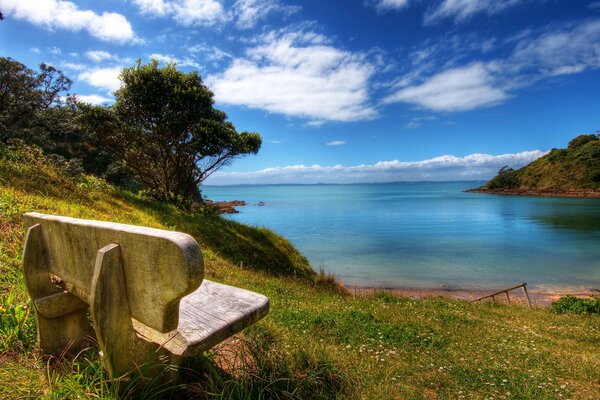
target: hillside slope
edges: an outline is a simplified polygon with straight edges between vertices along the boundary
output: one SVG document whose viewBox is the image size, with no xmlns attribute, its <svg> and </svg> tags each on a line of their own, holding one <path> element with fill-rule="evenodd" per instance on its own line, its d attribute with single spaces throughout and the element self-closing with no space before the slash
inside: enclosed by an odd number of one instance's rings
<svg viewBox="0 0 600 400">
<path fill-rule="evenodd" d="M 305 258 L 284 239 L 267 230 L 243 226 L 215 216 L 188 212 L 119 190 L 98 179 L 87 176 L 68 177 L 68 169 L 32 150 L 12 150 L 0 147 L 0 399 L 45 398 L 116 398 L 117 386 L 109 381 L 93 348 L 74 359 L 41 358 L 35 349 L 35 321 L 27 306 L 28 299 L 20 270 L 23 241 L 21 214 L 31 211 L 122 222 L 191 233 L 202 245 L 207 278 L 266 294 L 271 300 L 271 312 L 263 321 L 193 362 L 182 385 L 143 393 L 132 379 L 125 389 L 143 398 L 162 398 L 170 389 L 180 398 L 289 399 L 326 398 L 376 399 L 518 398 L 555 399 L 600 399 L 600 316 L 557 315 L 547 310 L 489 303 L 477 304 L 439 298 L 417 301 L 381 293 L 368 296 L 351 296 L 318 284 Z"/>
<path fill-rule="evenodd" d="M 594 135 L 581 135 L 572 140 L 567 149 L 553 149 L 546 155 L 517 170 L 505 169 L 501 170 L 497 176 L 475 191 L 505 194 L 516 194 L 585 197 L 600 197 L 600 136 Z"/>
</svg>

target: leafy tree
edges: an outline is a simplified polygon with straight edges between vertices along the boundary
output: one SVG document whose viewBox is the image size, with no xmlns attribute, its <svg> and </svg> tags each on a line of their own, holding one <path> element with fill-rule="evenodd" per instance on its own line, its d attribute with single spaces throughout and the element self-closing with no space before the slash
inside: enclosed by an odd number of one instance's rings
<svg viewBox="0 0 600 400">
<path fill-rule="evenodd" d="M 259 133 L 237 132 L 233 124 L 228 121 L 225 113 L 214 108 L 213 93 L 204 85 L 198 72 L 185 73 L 177 70 L 174 63 L 161 69 L 155 59 L 148 64 L 142 65 L 140 61 L 133 67 L 124 69 L 121 75 L 122 87 L 115 92 L 115 104 L 111 107 L 87 106 L 81 121 L 96 135 L 96 140 L 116 153 L 135 174 L 139 182 L 146 186 L 159 198 L 172 200 L 176 199 L 183 200 L 200 199 L 198 186 L 212 173 L 239 157 L 257 153 L 261 145 Z"/>
<path fill-rule="evenodd" d="M 21 138 L 33 143 L 40 144 L 40 138 L 31 134 L 32 127 L 37 126 L 40 113 L 61 102 L 59 94 L 70 89 L 72 81 L 60 71 L 51 66 L 40 64 L 40 72 L 36 72 L 17 61 L 10 58 L 0 58 L 0 140 L 5 141 L 13 137 Z"/>
<path fill-rule="evenodd" d="M 518 186 L 519 180 L 516 171 L 508 166 L 503 166 L 499 171 L 496 177 L 489 181 L 486 186 L 490 189 L 509 189 Z"/>
</svg>

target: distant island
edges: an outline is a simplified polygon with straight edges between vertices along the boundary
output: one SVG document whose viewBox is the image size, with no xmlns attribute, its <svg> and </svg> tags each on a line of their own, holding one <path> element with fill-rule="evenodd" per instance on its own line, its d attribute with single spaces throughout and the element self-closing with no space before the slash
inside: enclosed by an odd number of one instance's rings
<svg viewBox="0 0 600 400">
<path fill-rule="evenodd" d="M 468 192 L 513 195 L 596 198 L 600 198 L 600 135 L 594 134 L 578 136 L 570 141 L 566 149 L 553 149 L 544 156 L 517 170 L 511 168 L 507 166 L 503 167 L 496 176 L 481 187 L 467 190 Z"/>
</svg>

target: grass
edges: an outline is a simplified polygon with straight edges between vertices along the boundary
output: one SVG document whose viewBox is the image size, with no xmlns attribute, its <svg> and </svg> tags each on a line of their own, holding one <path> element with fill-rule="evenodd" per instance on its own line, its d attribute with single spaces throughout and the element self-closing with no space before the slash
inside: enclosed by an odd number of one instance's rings
<svg viewBox="0 0 600 400">
<path fill-rule="evenodd" d="M 531 189 L 554 190 L 600 190 L 600 138 L 592 139 L 595 135 L 582 135 L 572 140 L 567 149 L 553 149 L 546 155 L 515 171 L 500 173 L 482 187 L 489 189 Z M 587 140 L 578 145 L 573 144 L 583 138 Z"/>
<path fill-rule="evenodd" d="M 69 177 L 60 165 L 49 164 L 40 154 L 0 148 L 0 303 L 6 309 L 20 310 L 13 320 L 2 319 L 0 358 L 0 399 L 35 398 L 116 398 L 118 392 L 129 398 L 140 397 L 266 399 L 337 398 L 368 399 L 600 399 L 600 315 L 558 314 L 550 310 L 489 303 L 477 304 L 439 298 L 416 300 L 393 296 L 385 292 L 353 297 L 339 289 L 331 275 L 314 273 L 305 258 L 284 239 L 267 230 L 244 226 L 213 215 L 195 214 L 124 192 L 90 176 Z M 161 388 L 152 385 L 152 375 L 141 370 L 126 383 L 111 382 L 101 366 L 94 346 L 75 357 L 43 358 L 35 348 L 35 322 L 33 313 L 23 314 L 28 301 L 20 269 L 23 242 L 22 213 L 32 211 L 128 223 L 189 232 L 200 242 L 205 258 L 206 275 L 210 279 L 264 293 L 271 299 L 271 312 L 263 321 L 183 366 L 182 380 Z"/>
</svg>

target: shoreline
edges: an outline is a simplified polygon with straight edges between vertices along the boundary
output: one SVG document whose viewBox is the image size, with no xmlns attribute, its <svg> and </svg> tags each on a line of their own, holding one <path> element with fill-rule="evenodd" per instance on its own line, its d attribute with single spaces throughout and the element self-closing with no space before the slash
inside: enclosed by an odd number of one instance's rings
<svg viewBox="0 0 600 400">
<path fill-rule="evenodd" d="M 478 193 L 487 194 L 523 196 L 542 197 L 554 197 L 577 198 L 600 198 L 600 191 L 589 189 L 570 189 L 566 190 L 550 189 L 496 189 L 474 188 L 465 190 L 466 193 Z"/>
<path fill-rule="evenodd" d="M 381 292 L 386 292 L 398 296 L 417 300 L 429 298 L 442 297 L 461 300 L 471 301 L 491 294 L 506 288 L 490 289 L 434 288 L 427 288 L 403 287 L 395 288 L 375 287 L 348 285 L 343 285 L 352 296 L 363 296 Z M 578 297 L 592 297 L 600 295 L 600 293 L 590 289 L 557 289 L 553 290 L 537 289 L 531 289 L 527 289 L 531 302 L 532 306 L 539 307 L 549 307 L 552 302 L 556 301 L 561 297 L 569 294 Z M 517 289 L 509 292 L 512 304 L 526 304 L 526 299 L 522 289 Z M 508 304 L 507 300 L 504 294 L 496 296 L 498 303 Z M 481 302 L 492 301 L 492 299 L 486 299 Z"/>
</svg>

